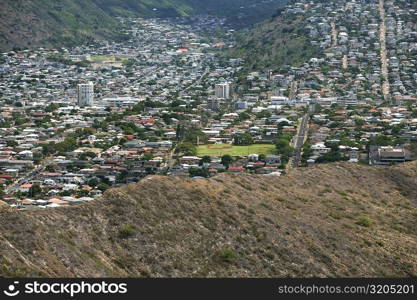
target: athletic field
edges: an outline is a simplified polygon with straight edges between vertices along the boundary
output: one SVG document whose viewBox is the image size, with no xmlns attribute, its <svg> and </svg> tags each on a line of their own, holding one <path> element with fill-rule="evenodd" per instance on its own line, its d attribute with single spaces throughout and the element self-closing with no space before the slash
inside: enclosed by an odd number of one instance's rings
<svg viewBox="0 0 417 300">
<path fill-rule="evenodd" d="M 256 144 L 248 146 L 237 146 L 226 144 L 214 144 L 210 145 L 203 145 L 197 147 L 197 156 L 221 156 L 225 155 L 238 156 L 247 156 L 253 154 L 273 154 L 275 150 L 275 145 L 263 144 Z"/>
</svg>

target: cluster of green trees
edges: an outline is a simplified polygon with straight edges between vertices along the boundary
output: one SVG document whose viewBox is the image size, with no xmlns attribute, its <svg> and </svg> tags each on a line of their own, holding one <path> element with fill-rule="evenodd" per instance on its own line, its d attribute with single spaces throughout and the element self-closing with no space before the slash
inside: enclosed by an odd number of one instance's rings
<svg viewBox="0 0 417 300">
<path fill-rule="evenodd" d="M 330 152 L 324 154 L 319 157 L 316 161 L 316 163 L 327 163 L 341 161 L 348 161 L 349 159 L 350 158 L 343 155 L 342 155 L 340 151 L 338 151 L 337 147 L 332 147 Z"/>
<path fill-rule="evenodd" d="M 66 137 L 63 142 L 57 143 L 51 142 L 47 144 L 42 146 L 43 150 L 43 155 L 47 156 L 58 153 L 63 154 L 66 152 L 74 151 L 77 147 L 78 146 L 76 138 L 72 137 Z"/>
<path fill-rule="evenodd" d="M 254 140 L 252 136 L 248 133 L 244 133 L 240 134 L 236 134 L 234 137 L 234 145 L 241 146 L 248 146 L 254 144 Z"/>
<path fill-rule="evenodd" d="M 88 181 L 88 185 L 91 187 L 95 188 L 102 191 L 103 192 L 110 188 L 110 183 L 106 177 L 102 177 L 100 178 L 93 178 Z"/>
<path fill-rule="evenodd" d="M 208 169 L 204 168 L 192 168 L 188 170 L 191 177 L 203 177 L 207 178 L 209 177 L 209 173 Z"/>
<path fill-rule="evenodd" d="M 287 122 L 283 122 L 278 125 L 278 136 L 275 144 L 276 148 L 277 154 L 281 155 L 281 160 L 284 167 L 288 162 L 290 158 L 293 154 L 295 150 L 291 145 L 291 141 L 293 137 L 292 133 L 283 132 L 283 127 L 289 124 L 285 123 Z"/>
<path fill-rule="evenodd" d="M 313 150 L 312 152 L 311 146 L 312 146 L 310 141 L 308 140 L 303 146 L 303 150 L 301 160 L 301 164 L 306 167 L 307 161 L 313 154 Z"/>
<path fill-rule="evenodd" d="M 189 155 L 193 156 L 197 154 L 197 149 L 196 147 L 193 143 L 186 141 L 178 144 L 175 151 L 177 153 L 181 153 L 185 155 Z"/>
<path fill-rule="evenodd" d="M 179 124 L 176 129 L 176 137 L 178 141 L 182 141 L 191 143 L 196 145 L 197 143 L 198 142 L 204 144 L 208 142 L 208 136 L 201 131 L 201 129 L 191 126 L 187 126 L 180 124 Z"/>
<path fill-rule="evenodd" d="M 75 62 L 71 60 L 65 58 L 63 55 L 59 54 L 55 54 L 47 57 L 48 60 L 57 62 L 62 64 L 69 65 L 74 65 L 80 67 L 88 67 L 90 64 L 91 63 L 87 61 Z"/>
</svg>

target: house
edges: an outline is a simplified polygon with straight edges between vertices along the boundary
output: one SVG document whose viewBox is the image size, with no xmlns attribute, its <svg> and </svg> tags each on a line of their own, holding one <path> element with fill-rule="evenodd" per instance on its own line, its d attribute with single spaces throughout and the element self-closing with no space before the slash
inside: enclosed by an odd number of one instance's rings
<svg viewBox="0 0 417 300">
<path fill-rule="evenodd" d="M 17 189 L 21 192 L 24 193 L 30 192 L 29 191 L 33 185 L 31 184 L 24 184 L 22 185 Z"/>
<path fill-rule="evenodd" d="M 312 150 L 314 155 L 319 155 L 327 153 L 331 151 L 332 150 L 328 147 L 326 147 L 324 143 L 318 143 L 311 146 L 311 150 Z"/>
<path fill-rule="evenodd" d="M 394 164 L 403 163 L 411 160 L 411 156 L 410 152 L 406 150 L 403 146 L 391 147 L 393 146 L 371 146 L 369 156 L 369 164 L 374 165 L 390 165 Z"/>
<path fill-rule="evenodd" d="M 0 167 L 11 167 L 20 169 L 30 167 L 34 165 L 33 161 L 27 160 L 15 160 L 5 159 L 1 159 L 0 162 Z"/>
<path fill-rule="evenodd" d="M 281 164 L 281 156 L 279 155 L 267 155 L 265 158 L 266 165 L 267 164 Z"/>
<path fill-rule="evenodd" d="M 245 171 L 245 168 L 242 166 L 231 166 L 230 168 L 229 166 L 228 172 L 233 173 L 240 173 Z"/>
<path fill-rule="evenodd" d="M 28 150 L 23 150 L 25 151 L 22 151 L 18 153 L 19 157 L 23 159 L 27 159 L 29 160 L 33 159 L 33 152 Z"/>
<path fill-rule="evenodd" d="M 199 163 L 201 159 L 201 158 L 194 156 L 184 156 L 180 159 L 180 163 L 183 164 L 187 164 L 192 165 L 199 164 Z"/>
</svg>

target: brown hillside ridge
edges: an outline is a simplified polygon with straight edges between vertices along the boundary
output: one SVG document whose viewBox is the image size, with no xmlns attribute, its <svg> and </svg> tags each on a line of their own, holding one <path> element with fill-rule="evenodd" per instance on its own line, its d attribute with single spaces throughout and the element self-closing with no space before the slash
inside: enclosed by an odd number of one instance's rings
<svg viewBox="0 0 417 300">
<path fill-rule="evenodd" d="M 380 168 L 349 164 L 320 165 L 312 168 L 295 170 L 288 176 L 279 178 L 262 176 L 224 174 L 214 178 L 196 180 L 153 176 L 140 182 L 106 192 L 103 198 L 82 206 L 41 211 L 19 212 L 11 209 L 0 212 L 0 276 L 91 277 L 333 277 L 366 277 L 417 276 L 417 162 L 389 168 Z"/>
</svg>

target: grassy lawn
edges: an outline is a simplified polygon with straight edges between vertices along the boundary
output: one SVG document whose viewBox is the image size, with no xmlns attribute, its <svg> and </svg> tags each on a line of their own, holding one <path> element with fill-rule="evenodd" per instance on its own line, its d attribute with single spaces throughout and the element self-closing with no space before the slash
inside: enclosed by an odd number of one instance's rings
<svg viewBox="0 0 417 300">
<path fill-rule="evenodd" d="M 256 144 L 248 146 L 236 146 L 225 144 L 220 144 L 216 145 L 203 145 L 197 147 L 197 156 L 222 156 L 227 154 L 233 156 L 247 156 L 251 154 L 273 154 L 275 150 L 275 145 L 261 144 Z"/>
<path fill-rule="evenodd" d="M 90 58 L 94 61 L 110 61 L 114 62 L 118 60 L 115 57 L 111 56 L 93 56 Z M 120 58 L 120 62 L 122 62 L 128 59 L 129 58 Z"/>
<path fill-rule="evenodd" d="M 93 56 L 90 58 L 94 61 L 114 61 L 115 59 L 114 57 L 108 56 Z"/>
</svg>

